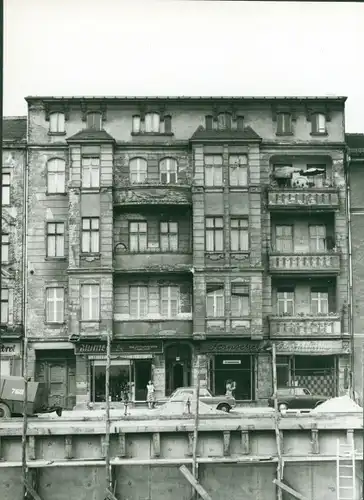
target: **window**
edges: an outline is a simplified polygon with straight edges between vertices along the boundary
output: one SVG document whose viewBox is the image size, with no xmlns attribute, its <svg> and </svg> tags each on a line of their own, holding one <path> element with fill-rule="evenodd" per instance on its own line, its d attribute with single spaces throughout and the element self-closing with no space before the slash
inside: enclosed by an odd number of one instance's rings
<svg viewBox="0 0 364 500">
<path fill-rule="evenodd" d="M 99 130 L 101 129 L 102 118 L 101 113 L 97 112 L 87 113 L 87 120 L 86 118 L 87 127 L 88 129 L 92 129 Z"/>
<path fill-rule="evenodd" d="M 230 186 L 246 186 L 248 182 L 247 176 L 248 170 L 248 164 L 247 155 L 229 155 L 229 170 Z"/>
<path fill-rule="evenodd" d="M 47 193 L 51 194 L 58 193 L 65 193 L 65 161 L 61 159 L 52 159 L 48 162 L 47 169 Z"/>
<path fill-rule="evenodd" d="M 205 167 L 205 182 L 206 186 L 222 186 L 223 182 L 223 171 L 222 167 L 223 161 L 221 155 L 205 155 L 204 159 Z"/>
<path fill-rule="evenodd" d="M 129 166 L 130 182 L 134 184 L 146 182 L 147 178 L 147 162 L 145 159 L 141 158 L 132 158 L 134 159 L 130 160 Z"/>
<path fill-rule="evenodd" d="M 248 285 L 239 284 L 235 283 L 231 283 L 231 317 L 241 317 L 248 316 L 250 313 L 249 287 Z"/>
<path fill-rule="evenodd" d="M 291 316 L 294 315 L 294 289 L 277 289 L 277 311 L 279 315 L 287 315 Z"/>
<path fill-rule="evenodd" d="M 231 251 L 248 251 L 249 247 L 249 241 L 248 220 L 246 219 L 231 219 Z"/>
<path fill-rule="evenodd" d="M 312 133 L 315 134 L 325 134 L 326 132 L 326 117 L 324 114 L 320 113 L 316 113 L 312 115 Z"/>
<path fill-rule="evenodd" d="M 292 133 L 292 119 L 291 114 L 282 112 L 277 114 L 277 134 L 281 134 L 283 135 Z"/>
<path fill-rule="evenodd" d="M 9 239 L 9 234 L 5 233 L 3 233 L 1 239 L 1 263 L 6 264 L 9 262 L 9 248 L 10 244 Z"/>
<path fill-rule="evenodd" d="M 171 116 L 167 115 L 168 116 L 164 116 L 164 133 L 169 134 L 173 133 L 172 132 L 172 129 Z"/>
<path fill-rule="evenodd" d="M 215 251 L 223 251 L 223 217 L 206 217 L 205 224 L 206 222 L 206 251 L 214 252 Z"/>
<path fill-rule="evenodd" d="M 217 118 L 217 122 L 218 130 L 232 129 L 231 128 L 231 114 L 227 113 L 220 113 Z"/>
<path fill-rule="evenodd" d="M 160 286 L 160 311 L 161 315 L 169 318 L 176 317 L 179 311 L 179 286 Z"/>
<path fill-rule="evenodd" d="M 141 129 L 141 121 L 140 116 L 135 115 L 132 119 L 132 132 L 135 133 L 140 133 Z"/>
<path fill-rule="evenodd" d="M 175 159 L 171 158 L 166 158 L 160 161 L 160 181 L 165 184 L 167 184 L 171 183 L 172 184 L 177 182 L 177 162 Z"/>
<path fill-rule="evenodd" d="M 147 113 L 145 116 L 145 132 L 149 133 L 153 132 L 155 133 L 159 133 L 160 123 L 160 119 L 159 114 L 155 113 Z"/>
<path fill-rule="evenodd" d="M 129 248 L 131 252 L 139 252 L 146 251 L 148 246 L 147 241 L 147 222 L 142 221 L 129 222 Z"/>
<path fill-rule="evenodd" d="M 244 117 L 242 116 L 237 116 L 237 129 L 240 130 L 244 130 Z"/>
<path fill-rule="evenodd" d="M 47 257 L 64 257 L 64 223 L 58 222 L 60 223 L 56 223 L 50 222 L 52 223 L 47 223 Z"/>
<path fill-rule="evenodd" d="M 9 319 L 9 290 L 7 289 L 2 288 L 1 291 L 1 323 L 4 324 L 8 323 Z"/>
<path fill-rule="evenodd" d="M 86 284 L 81 286 L 81 317 L 82 321 L 99 321 L 100 317 L 100 286 L 97 284 Z"/>
<path fill-rule="evenodd" d="M 99 225 L 99 217 L 92 217 L 90 218 L 82 218 L 82 240 L 81 251 L 84 253 L 98 253 L 99 251 L 100 230 Z"/>
<path fill-rule="evenodd" d="M 10 182 L 11 176 L 10 178 L 10 173 L 3 173 L 2 176 L 2 205 L 9 205 L 10 203 Z"/>
<path fill-rule="evenodd" d="M 322 252 L 326 250 L 326 227 L 323 225 L 309 225 L 309 244 L 311 252 Z"/>
<path fill-rule="evenodd" d="M 225 313 L 224 310 L 224 289 L 223 285 L 216 285 L 210 284 L 212 285 L 207 285 L 206 290 L 206 313 L 207 317 L 223 317 Z"/>
<path fill-rule="evenodd" d="M 205 126 L 206 130 L 212 130 L 213 128 L 213 117 L 210 115 L 209 115 L 205 117 Z"/>
<path fill-rule="evenodd" d="M 100 184 L 100 157 L 82 157 L 82 188 L 99 188 Z"/>
<path fill-rule="evenodd" d="M 328 289 L 319 289 L 311 288 L 311 313 L 314 315 L 324 314 L 328 314 L 329 310 L 329 306 Z"/>
<path fill-rule="evenodd" d="M 160 222 L 160 246 L 162 251 L 172 252 L 178 250 L 178 222 Z"/>
<path fill-rule="evenodd" d="M 315 165 L 310 164 L 312 165 L 307 165 L 307 169 L 316 169 L 322 171 L 322 173 L 319 173 L 315 175 L 313 175 L 308 178 L 310 183 L 313 183 L 314 188 L 322 188 L 324 185 L 326 178 L 326 165 L 324 164 L 313 164 Z"/>
<path fill-rule="evenodd" d="M 131 317 L 136 318 L 141 318 L 145 317 L 148 313 L 149 308 L 148 305 L 148 286 L 129 286 L 129 313 Z"/>
<path fill-rule="evenodd" d="M 64 323 L 64 287 L 50 287 L 46 289 L 46 323 Z"/>
<path fill-rule="evenodd" d="M 289 225 L 275 225 L 275 230 L 276 252 L 289 253 L 293 251 L 293 226 Z"/>
<path fill-rule="evenodd" d="M 55 112 L 51 114 L 50 115 L 50 132 L 53 133 L 64 133 L 65 131 L 65 117 L 64 113 L 59 112 Z"/>
</svg>

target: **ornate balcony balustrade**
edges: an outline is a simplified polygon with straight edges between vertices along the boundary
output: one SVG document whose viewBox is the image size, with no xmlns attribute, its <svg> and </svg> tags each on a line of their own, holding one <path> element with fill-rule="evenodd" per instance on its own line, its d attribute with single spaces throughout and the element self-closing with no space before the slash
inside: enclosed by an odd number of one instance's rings
<svg viewBox="0 0 364 500">
<path fill-rule="evenodd" d="M 300 273 L 307 272 L 309 273 L 340 274 L 340 253 L 336 252 L 309 253 L 301 254 L 272 252 L 269 256 L 269 269 L 271 273 L 285 273 L 289 274 L 294 273 Z"/>
<path fill-rule="evenodd" d="M 341 337 L 341 320 L 339 314 L 330 314 L 326 316 L 271 316 L 269 320 L 270 326 L 270 337 L 273 338 L 315 338 L 313 337 L 334 338 Z"/>
<path fill-rule="evenodd" d="M 268 192 L 268 209 L 290 209 L 311 210 L 315 208 L 322 210 L 337 210 L 339 207 L 339 194 L 337 188 L 326 188 L 309 188 L 305 189 L 291 188 L 270 188 Z"/>
</svg>

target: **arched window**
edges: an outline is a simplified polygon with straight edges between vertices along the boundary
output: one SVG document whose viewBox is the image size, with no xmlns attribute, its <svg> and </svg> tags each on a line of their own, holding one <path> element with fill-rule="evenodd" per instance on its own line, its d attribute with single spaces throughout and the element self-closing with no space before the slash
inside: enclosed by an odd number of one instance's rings
<svg viewBox="0 0 364 500">
<path fill-rule="evenodd" d="M 130 160 L 129 164 L 129 168 L 130 182 L 133 183 L 141 183 L 146 182 L 147 178 L 147 161 L 143 158 L 134 158 Z"/>
<path fill-rule="evenodd" d="M 178 166 L 177 161 L 173 158 L 165 158 L 160 161 L 160 179 L 161 183 L 166 184 L 173 184 L 177 182 L 177 178 Z"/>
<path fill-rule="evenodd" d="M 65 193 L 65 160 L 57 158 L 55 158 L 48 161 L 47 170 L 47 194 Z"/>
<path fill-rule="evenodd" d="M 145 116 L 145 132 L 150 132 L 159 133 L 160 125 L 160 117 L 158 113 L 147 113 Z"/>
<path fill-rule="evenodd" d="M 51 113 L 49 118 L 50 122 L 50 132 L 53 133 L 64 133 L 65 131 L 65 117 L 64 113 L 60 112 L 53 112 L 55 113 Z"/>
<path fill-rule="evenodd" d="M 86 122 L 87 124 L 87 128 L 90 129 L 100 130 L 101 128 L 102 118 L 101 113 L 97 112 L 91 112 L 87 114 L 87 118 Z"/>
</svg>

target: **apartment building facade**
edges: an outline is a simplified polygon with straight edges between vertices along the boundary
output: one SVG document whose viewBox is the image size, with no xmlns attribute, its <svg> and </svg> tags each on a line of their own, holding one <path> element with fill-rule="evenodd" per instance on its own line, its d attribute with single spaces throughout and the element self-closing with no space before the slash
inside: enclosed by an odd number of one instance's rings
<svg viewBox="0 0 364 500">
<path fill-rule="evenodd" d="M 197 378 L 214 393 L 223 394 L 228 380 L 236 381 L 235 399 L 250 405 L 265 404 L 272 391 L 271 343 L 276 343 L 278 385 L 301 385 L 318 394 L 335 395 L 347 392 L 350 382 L 352 353 L 348 317 L 348 264 L 344 118 L 345 98 L 80 98 L 28 97 L 28 235 L 26 274 L 28 291 L 27 324 L 29 373 L 49 386 L 51 403 L 58 401 L 66 407 L 105 400 L 106 335 L 112 336 L 111 389 L 112 402 L 121 399 L 121 387 L 129 381 L 134 401 L 145 401 L 147 380 L 154 380 L 157 398 L 170 395 L 176 387 L 196 384 Z"/>
<path fill-rule="evenodd" d="M 3 120 L 2 169 L 2 184 L 1 201 L 2 205 L 1 236 L 1 305 L 0 328 L 0 377 L 4 375 L 20 375 L 22 371 L 22 341 L 24 329 L 23 273 L 24 215 L 24 177 L 26 157 L 26 117 L 8 117 Z"/>
</svg>

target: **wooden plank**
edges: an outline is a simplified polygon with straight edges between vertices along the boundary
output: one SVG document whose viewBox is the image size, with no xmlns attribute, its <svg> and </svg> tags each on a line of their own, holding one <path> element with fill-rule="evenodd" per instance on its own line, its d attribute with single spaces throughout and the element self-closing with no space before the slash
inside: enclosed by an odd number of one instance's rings
<svg viewBox="0 0 364 500">
<path fill-rule="evenodd" d="M 286 485 L 282 482 L 276 479 L 274 479 L 273 482 L 274 483 L 282 490 L 283 490 L 290 494 L 299 500 L 308 500 L 308 498 L 302 495 L 290 487 Z"/>
<path fill-rule="evenodd" d="M 246 455 L 250 454 L 250 440 L 249 431 L 247 430 L 242 430 L 241 433 L 241 444 L 242 454 Z"/>
<path fill-rule="evenodd" d="M 34 460 L 36 459 L 35 444 L 35 437 L 33 436 L 29 436 L 28 439 L 28 456 L 29 460 Z"/>
<path fill-rule="evenodd" d="M 313 454 L 318 454 L 320 453 L 319 444 L 319 437 L 318 433 L 317 424 L 314 424 L 312 429 L 311 432 L 311 450 Z"/>
<path fill-rule="evenodd" d="M 105 495 L 105 500 L 118 500 L 113 493 L 113 491 L 112 493 L 108 487 L 105 491 L 106 497 Z"/>
<path fill-rule="evenodd" d="M 182 465 L 179 469 L 183 475 L 203 500 L 213 500 L 210 496 L 206 491 L 195 478 L 191 472 L 185 467 L 187 466 Z"/>
<path fill-rule="evenodd" d="M 105 459 L 107 454 L 107 446 L 106 439 L 104 435 L 101 435 L 100 437 L 100 441 L 101 455 L 102 459 Z"/>
<path fill-rule="evenodd" d="M 126 436 L 124 432 L 120 432 L 119 430 L 118 439 L 119 447 L 119 451 L 118 456 L 121 457 L 126 457 Z"/>
<path fill-rule="evenodd" d="M 153 433 L 152 442 L 153 440 L 153 451 L 154 457 L 159 457 L 160 455 L 160 433 Z"/>
<path fill-rule="evenodd" d="M 223 455 L 225 456 L 229 456 L 230 454 L 230 443 L 231 435 L 230 431 L 223 431 Z"/>
<path fill-rule="evenodd" d="M 70 435 L 66 436 L 65 437 L 65 456 L 67 459 L 71 459 L 73 458 L 72 441 L 72 436 Z"/>
<path fill-rule="evenodd" d="M 39 495 L 26 479 L 23 479 L 23 482 L 26 489 L 32 496 L 33 498 L 33 500 L 42 500 L 42 499 Z"/>
</svg>

